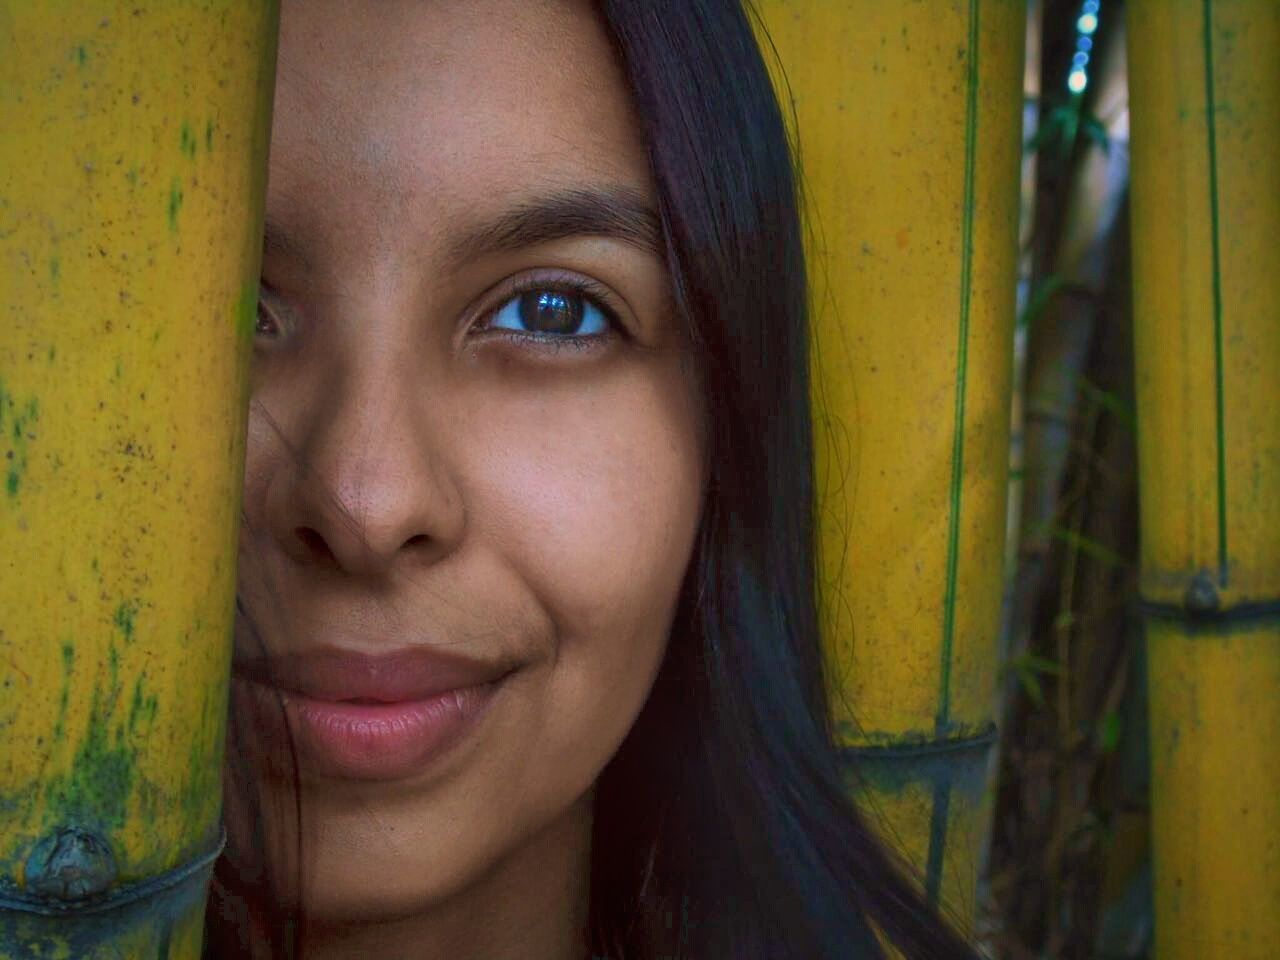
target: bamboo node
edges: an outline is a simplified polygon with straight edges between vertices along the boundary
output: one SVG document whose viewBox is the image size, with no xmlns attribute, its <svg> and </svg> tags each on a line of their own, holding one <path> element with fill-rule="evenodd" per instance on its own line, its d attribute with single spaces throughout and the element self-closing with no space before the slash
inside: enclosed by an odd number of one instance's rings
<svg viewBox="0 0 1280 960">
<path fill-rule="evenodd" d="M 38 841 L 27 862 L 25 871 L 28 889 L 41 897 L 64 902 L 74 902 L 101 895 L 110 889 L 117 876 L 117 866 L 109 844 L 94 832 L 75 828 L 62 828 Z"/>
<path fill-rule="evenodd" d="M 1215 612 L 1218 608 L 1220 603 L 1219 593 L 1209 573 L 1205 571 L 1200 571 L 1193 577 L 1188 586 L 1184 599 L 1184 605 L 1187 611 L 1192 614 L 1207 614 Z"/>
</svg>

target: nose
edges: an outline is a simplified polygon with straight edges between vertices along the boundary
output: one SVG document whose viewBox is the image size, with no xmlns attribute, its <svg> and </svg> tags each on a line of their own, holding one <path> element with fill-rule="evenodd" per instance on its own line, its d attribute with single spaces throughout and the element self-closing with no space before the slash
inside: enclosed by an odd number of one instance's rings
<svg viewBox="0 0 1280 960">
<path fill-rule="evenodd" d="M 433 563 L 453 550 L 461 539 L 466 520 L 461 495 L 447 462 L 448 458 L 407 385 L 397 385 L 396 378 L 367 377 L 363 384 L 352 379 L 334 384 L 308 408 L 300 428 L 295 430 L 267 492 L 268 525 L 281 548 L 299 564 L 336 568 L 354 576 L 379 577 L 402 567 Z"/>
</svg>

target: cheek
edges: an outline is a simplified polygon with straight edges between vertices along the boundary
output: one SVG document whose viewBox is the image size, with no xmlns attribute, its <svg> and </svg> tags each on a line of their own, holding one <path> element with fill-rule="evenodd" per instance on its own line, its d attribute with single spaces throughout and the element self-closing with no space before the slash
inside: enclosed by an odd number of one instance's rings
<svg viewBox="0 0 1280 960">
<path fill-rule="evenodd" d="M 283 447 L 262 413 L 251 404 L 248 415 L 246 453 L 242 492 L 238 566 L 239 588 L 243 592 L 247 584 L 256 582 L 261 576 L 260 570 L 264 557 L 270 548 L 267 541 L 268 533 L 267 492 L 271 478 L 284 464 Z"/>
<path fill-rule="evenodd" d="M 698 523 L 702 492 L 701 454 L 693 411 L 682 383 L 653 376 L 568 402 L 522 406 L 491 428 L 490 462 L 485 470 L 484 504 L 473 515 L 484 524 L 478 534 L 499 550 L 554 626 L 554 647 L 532 675 L 510 744 L 517 756 L 505 756 L 501 776 L 519 784 L 532 812 L 550 816 L 587 789 L 622 743 L 646 700 L 661 663 Z"/>
<path fill-rule="evenodd" d="M 563 642 L 601 642 L 658 627 L 663 634 L 688 561 L 701 498 L 700 455 L 690 409 L 651 382 L 626 382 L 591 401 L 554 411 L 537 406 L 507 418 L 490 453 L 482 521 L 556 623 Z"/>
</svg>

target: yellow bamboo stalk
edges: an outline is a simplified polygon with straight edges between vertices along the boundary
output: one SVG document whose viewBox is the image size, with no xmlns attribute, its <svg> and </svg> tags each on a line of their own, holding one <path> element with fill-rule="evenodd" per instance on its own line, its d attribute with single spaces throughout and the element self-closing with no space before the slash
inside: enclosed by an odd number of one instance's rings
<svg viewBox="0 0 1280 960">
<path fill-rule="evenodd" d="M 1280 5 L 1271 0 L 1135 0 L 1129 11 L 1133 178 L 1132 203 L 1142 539 L 1142 589 L 1147 615 L 1157 956 L 1161 959 L 1225 957 L 1242 960 L 1275 956 L 1280 939 L 1280 627 L 1280 338 Z"/>
<path fill-rule="evenodd" d="M 220 788 L 249 349 L 256 304 L 265 163 L 275 57 L 276 4 L 245 0 L 153 4 L 0 0 L 0 492 L 0 957 L 198 957 L 208 868 L 221 843 Z"/>
<path fill-rule="evenodd" d="M 985 761 L 991 738 L 1007 490 L 1025 10 L 1020 0 L 967 0 L 910 4 L 863 0 L 769 0 L 760 4 L 762 22 L 778 52 L 780 98 L 793 107 L 807 201 L 814 324 L 814 385 L 823 605 L 837 730 L 865 777 L 858 794 L 887 832 L 919 866 L 927 894 L 972 919 L 978 847 L 985 834 Z"/>
</svg>

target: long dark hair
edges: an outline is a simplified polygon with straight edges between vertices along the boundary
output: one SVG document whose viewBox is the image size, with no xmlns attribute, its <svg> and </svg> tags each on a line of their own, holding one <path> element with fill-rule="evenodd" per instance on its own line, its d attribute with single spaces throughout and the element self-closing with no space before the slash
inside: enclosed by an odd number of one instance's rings
<svg viewBox="0 0 1280 960">
<path fill-rule="evenodd" d="M 591 920 L 594 951 L 609 958 L 877 958 L 885 955 L 875 931 L 912 959 L 974 956 L 925 902 L 853 809 L 831 735 L 817 614 L 806 282 L 797 186 L 784 120 L 750 22 L 741 0 L 604 0 L 599 5 L 629 82 L 649 148 L 677 304 L 689 325 L 708 414 L 708 487 L 701 527 L 665 662 L 637 724 L 599 780 L 594 830 Z"/>
<path fill-rule="evenodd" d="M 677 308 L 687 324 L 707 408 L 708 483 L 698 537 L 663 665 L 637 723 L 596 783 L 589 920 L 592 955 L 610 960 L 825 960 L 885 957 L 884 941 L 911 958 L 970 958 L 975 955 L 924 901 L 900 864 L 857 815 L 831 734 L 817 613 L 806 281 L 796 181 L 785 124 L 743 0 L 599 0 L 598 9 L 614 44 L 647 140 Z M 262 903 L 272 886 L 271 864 L 253 866 L 253 851 L 231 851 L 217 867 L 206 933 L 208 955 L 245 955 L 249 903 Z M 293 955 L 292 916 L 263 920 L 275 956 Z M 259 837 L 276 852 L 289 846 L 288 839 Z M 242 770 L 234 789 L 253 791 Z M 232 717 L 232 769 L 237 738 Z"/>
</svg>

